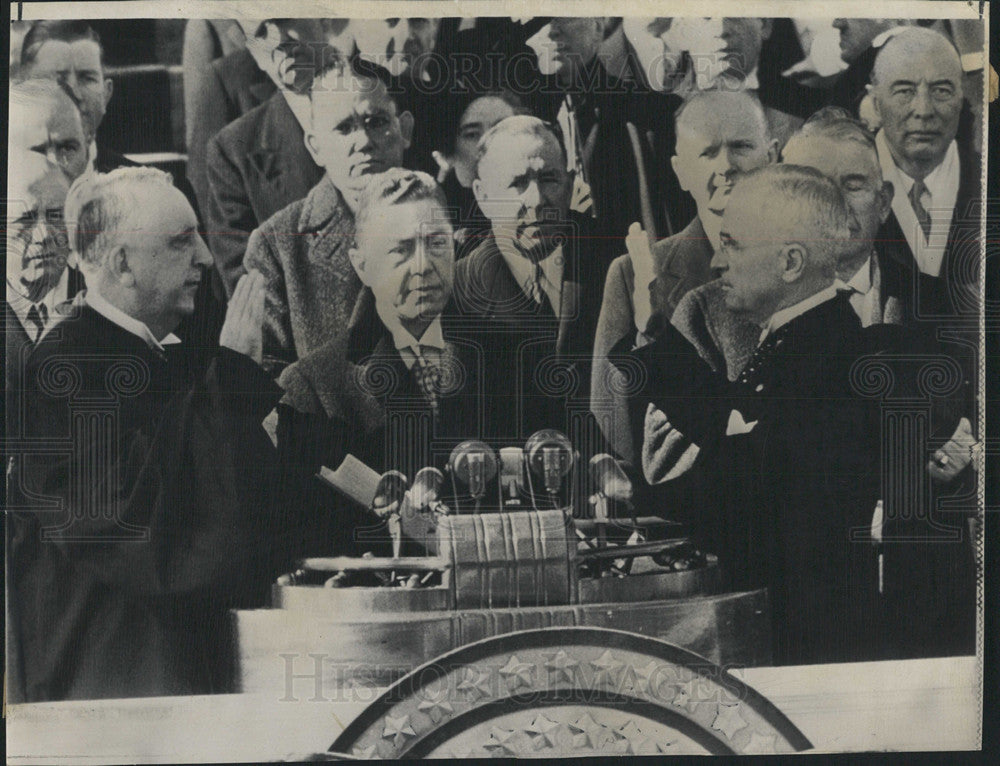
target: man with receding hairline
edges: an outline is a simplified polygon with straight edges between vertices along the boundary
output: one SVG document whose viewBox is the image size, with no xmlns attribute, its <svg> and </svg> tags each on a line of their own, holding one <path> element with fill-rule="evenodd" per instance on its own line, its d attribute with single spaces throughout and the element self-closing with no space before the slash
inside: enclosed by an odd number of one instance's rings
<svg viewBox="0 0 1000 766">
<path fill-rule="evenodd" d="M 878 493 L 878 448 L 873 407 L 852 392 L 850 370 L 863 348 L 861 324 L 835 281 L 836 264 L 849 248 L 849 211 L 838 188 L 815 169 L 788 165 L 774 165 L 751 172 L 735 184 L 723 217 L 718 260 L 724 301 L 729 310 L 758 328 L 758 345 L 742 373 L 732 382 L 709 369 L 671 326 L 653 343 L 635 351 L 635 359 L 645 366 L 648 382 L 645 394 L 632 399 L 633 419 L 655 415 L 698 446 L 694 467 L 679 477 L 661 481 L 650 491 L 667 513 L 694 526 L 705 549 L 717 552 L 731 588 L 769 587 L 776 664 L 792 664 L 854 660 L 876 656 L 867 636 L 874 622 L 876 560 L 872 547 L 852 539 L 853 530 L 869 528 Z"/>
<path fill-rule="evenodd" d="M 931 317 L 974 312 L 977 304 L 980 218 L 974 209 L 981 196 L 981 156 L 956 142 L 963 102 L 963 72 L 960 57 L 951 42 L 938 32 L 923 27 L 909 27 L 898 32 L 880 49 L 872 73 L 872 97 L 875 113 L 881 124 L 876 140 L 884 177 L 893 187 L 892 213 L 879 236 L 907 243 L 920 278 L 915 304 L 919 313 Z"/>
</svg>

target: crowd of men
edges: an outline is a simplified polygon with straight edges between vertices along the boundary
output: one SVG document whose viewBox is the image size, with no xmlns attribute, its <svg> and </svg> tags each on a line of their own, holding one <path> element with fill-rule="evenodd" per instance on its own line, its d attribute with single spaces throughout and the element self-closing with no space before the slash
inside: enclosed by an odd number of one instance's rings
<svg viewBox="0 0 1000 766">
<path fill-rule="evenodd" d="M 380 472 L 441 464 L 456 442 L 471 438 L 513 447 L 542 427 L 564 430 L 584 456 L 610 451 L 626 466 L 645 510 L 689 524 L 702 547 L 718 554 L 729 589 L 769 587 L 776 663 L 802 663 L 973 653 L 975 622 L 975 332 L 979 316 L 981 163 L 972 86 L 983 69 L 959 27 L 891 19 L 836 19 L 840 59 L 831 66 L 813 29 L 788 19 L 467 19 L 444 35 L 445 20 L 274 19 L 231 23 L 243 42 L 189 77 L 186 179 L 138 165 L 95 140 L 113 92 L 98 36 L 85 22 L 36 22 L 25 36 L 10 99 L 5 378 L 8 445 L 8 696 L 9 701 L 204 693 L 229 689 L 232 668 L 225 610 L 266 604 L 268 585 L 297 555 L 364 552 L 352 532 L 365 516 L 315 479 L 350 453 Z M 393 45 L 372 53 L 381 33 Z"/>
</svg>

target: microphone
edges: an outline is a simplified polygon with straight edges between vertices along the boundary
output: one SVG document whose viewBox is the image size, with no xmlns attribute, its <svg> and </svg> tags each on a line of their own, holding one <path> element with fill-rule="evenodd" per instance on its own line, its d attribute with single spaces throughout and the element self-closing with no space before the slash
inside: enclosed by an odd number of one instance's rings
<svg viewBox="0 0 1000 766">
<path fill-rule="evenodd" d="M 500 449 L 501 473 L 501 495 L 502 501 L 509 505 L 521 505 L 520 496 L 523 488 L 524 450 L 519 447 L 506 447 Z"/>
<path fill-rule="evenodd" d="M 416 474 L 412 485 L 408 492 L 410 507 L 417 511 L 423 511 L 428 510 L 439 513 L 448 513 L 449 509 L 440 499 L 440 493 L 445 481 L 445 476 L 440 470 L 432 466 L 428 466 L 419 470 Z"/>
<path fill-rule="evenodd" d="M 564 434 L 554 429 L 544 429 L 535 433 L 527 440 L 525 448 L 529 467 L 536 475 L 542 477 L 547 494 L 554 495 L 559 492 L 562 480 L 572 470 L 574 462 L 574 452 L 571 442 Z"/>
<path fill-rule="evenodd" d="M 633 497 L 634 489 L 632 484 L 627 477 L 617 460 L 607 453 L 602 453 L 592 457 L 589 462 L 589 468 L 591 483 L 597 493 L 607 499 L 623 503 L 630 503 Z"/>
<path fill-rule="evenodd" d="M 400 519 L 400 509 L 406 494 L 408 481 L 404 474 L 396 470 L 391 470 L 386 472 L 380 477 L 372 504 L 370 509 L 380 518 L 386 518 L 392 543 L 393 557 L 398 558 L 401 552 L 402 533 Z"/>
<path fill-rule="evenodd" d="M 492 449 L 482 441 L 474 440 L 467 440 L 457 445 L 451 453 L 448 464 L 448 469 L 457 480 L 468 487 L 470 496 L 478 502 L 485 494 L 487 485 L 497 474 L 497 459 Z"/>
</svg>

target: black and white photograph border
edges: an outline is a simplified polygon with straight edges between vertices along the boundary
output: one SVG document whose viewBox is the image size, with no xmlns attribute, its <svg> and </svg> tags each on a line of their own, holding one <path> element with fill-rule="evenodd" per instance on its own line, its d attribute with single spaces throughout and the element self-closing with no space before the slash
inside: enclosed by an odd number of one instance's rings
<svg viewBox="0 0 1000 766">
<path fill-rule="evenodd" d="M 5 318 L 5 727 L 8 764 L 240 763 L 370 759 L 630 756 L 950 753 L 961 764 L 992 749 L 989 705 L 996 702 L 997 609 L 993 415 L 1000 308 L 1000 215 L 989 127 L 1000 85 L 991 60 L 990 2 L 892 0 L 874 5 L 856 0 L 715 0 L 710 20 L 701 1 L 630 0 L 610 18 L 599 0 L 178 0 L 11 2 Z M 929 78 L 920 55 L 932 48 L 948 61 Z"/>
</svg>

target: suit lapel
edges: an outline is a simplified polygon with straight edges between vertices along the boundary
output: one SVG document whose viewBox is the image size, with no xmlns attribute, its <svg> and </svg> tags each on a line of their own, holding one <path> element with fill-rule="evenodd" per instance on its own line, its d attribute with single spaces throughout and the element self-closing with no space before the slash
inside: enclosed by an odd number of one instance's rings
<svg viewBox="0 0 1000 766">
<path fill-rule="evenodd" d="M 249 164 L 257 175 L 262 198 L 267 200 L 267 207 L 275 211 L 282 208 L 289 202 L 306 196 L 322 174 L 303 144 L 303 130 L 281 93 L 277 91 L 266 104 L 260 132 L 254 147 L 248 153 Z"/>
</svg>

